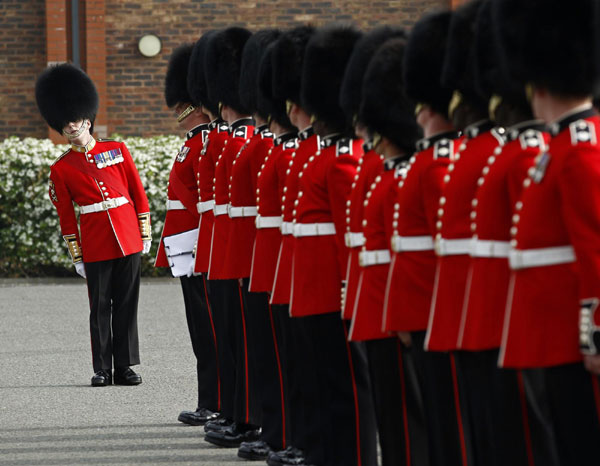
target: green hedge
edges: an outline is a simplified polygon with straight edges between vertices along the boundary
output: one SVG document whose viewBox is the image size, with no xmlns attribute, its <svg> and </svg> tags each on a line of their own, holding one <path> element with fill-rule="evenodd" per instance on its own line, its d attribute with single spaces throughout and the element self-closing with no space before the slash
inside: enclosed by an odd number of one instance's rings
<svg viewBox="0 0 600 466">
<path fill-rule="evenodd" d="M 66 145 L 55 146 L 50 140 L 11 137 L 0 142 L 0 277 L 72 276 L 74 272 L 66 246 L 61 236 L 57 214 L 48 197 L 48 180 L 50 164 L 67 149 Z M 154 269 L 153 263 L 165 216 L 166 187 L 172 162 L 183 141 L 178 136 L 161 136 L 149 138 L 118 138 L 125 142 L 137 166 L 148 197 L 152 217 L 153 243 L 151 252 L 143 257 L 142 272 L 145 276 L 166 275 L 166 269 Z"/>
</svg>

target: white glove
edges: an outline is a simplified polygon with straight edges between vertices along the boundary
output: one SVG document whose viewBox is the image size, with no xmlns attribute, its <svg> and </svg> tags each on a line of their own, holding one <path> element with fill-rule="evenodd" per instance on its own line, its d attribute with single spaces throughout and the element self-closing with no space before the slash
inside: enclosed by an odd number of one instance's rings
<svg viewBox="0 0 600 466">
<path fill-rule="evenodd" d="M 151 246 L 151 240 L 144 240 L 143 243 L 143 248 L 142 252 L 143 254 L 147 254 L 150 250 Z"/>
<path fill-rule="evenodd" d="M 195 260 L 192 258 L 189 265 L 189 269 L 187 273 L 187 277 L 192 277 L 194 274 Z"/>
<path fill-rule="evenodd" d="M 76 273 L 82 277 L 82 278 L 86 278 L 86 274 L 84 264 L 83 262 L 79 262 L 74 264 L 75 266 Z"/>
</svg>

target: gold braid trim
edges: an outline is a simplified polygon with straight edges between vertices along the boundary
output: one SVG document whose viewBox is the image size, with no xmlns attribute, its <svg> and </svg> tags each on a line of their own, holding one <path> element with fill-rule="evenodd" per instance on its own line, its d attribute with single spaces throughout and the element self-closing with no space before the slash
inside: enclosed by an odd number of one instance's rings
<svg viewBox="0 0 600 466">
<path fill-rule="evenodd" d="M 77 239 L 76 235 L 72 234 L 73 235 L 64 235 L 63 237 L 68 247 L 69 252 L 72 258 L 73 264 L 77 263 L 82 262 L 82 251 L 79 243 Z"/>
<path fill-rule="evenodd" d="M 152 239 L 150 217 L 150 213 L 144 213 L 142 214 L 138 214 L 138 219 L 140 232 L 143 241 L 150 240 Z"/>
</svg>

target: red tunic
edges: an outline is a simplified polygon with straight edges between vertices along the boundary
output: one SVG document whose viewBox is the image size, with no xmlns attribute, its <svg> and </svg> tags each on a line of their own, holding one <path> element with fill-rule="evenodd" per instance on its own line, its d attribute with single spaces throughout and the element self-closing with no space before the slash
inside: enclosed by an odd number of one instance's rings
<svg viewBox="0 0 600 466">
<path fill-rule="evenodd" d="M 575 254 L 572 258 L 556 264 L 516 268 L 520 261 L 511 256 L 512 272 L 501 348 L 500 363 L 506 367 L 545 367 L 581 361 L 579 345 L 579 300 L 600 298 L 600 179 L 600 148 L 597 141 L 600 131 L 600 119 L 590 110 L 571 115 L 550 128 L 555 136 L 550 140 L 548 152 L 537 158 L 524 185 L 522 201 L 516 205 L 513 220 L 513 256 L 524 250 L 563 247 Z"/>
<path fill-rule="evenodd" d="M 177 209 L 167 210 L 155 263 L 155 267 L 170 267 L 165 253 L 163 241 L 165 237 L 194 229 L 198 227 L 199 216 L 196 204 L 198 200 L 196 173 L 195 169 L 208 131 L 208 124 L 202 124 L 187 133 L 187 139 L 175 158 L 170 174 L 167 191 L 167 199 L 173 201 L 180 201 L 186 209 Z"/>
<path fill-rule="evenodd" d="M 249 286 L 249 290 L 253 292 L 271 292 L 281 244 L 281 238 L 282 210 L 281 199 L 283 195 L 285 175 L 290 163 L 292 153 L 297 148 L 296 133 L 288 133 L 278 137 L 275 141 L 276 146 L 271 149 L 260 170 L 257 181 L 257 193 L 256 197 L 258 206 L 257 229 L 252 258 L 252 266 Z"/>
<path fill-rule="evenodd" d="M 89 152 L 84 153 L 69 149 L 51 165 L 49 194 L 58 214 L 63 237 L 67 240 L 74 237 L 81 248 L 84 262 L 95 262 L 118 258 L 140 252 L 142 245 L 138 215 L 149 214 L 148 201 L 137 170 L 129 152 L 124 143 L 115 141 L 99 141 Z M 120 198 L 128 197 L 130 201 L 119 207 L 80 215 L 81 236 L 73 204 L 87 206 Z M 101 167 L 94 161 L 104 159 L 112 165 Z M 90 167 L 90 174 L 78 169 L 77 165 Z M 106 182 L 108 176 L 116 182 Z"/>
<path fill-rule="evenodd" d="M 476 351 L 499 348 L 509 280 L 508 252 L 512 214 L 514 206 L 521 196 L 522 184 L 535 157 L 543 150 L 549 137 L 540 131 L 544 127 L 537 122 L 527 122 L 507 131 L 508 143 L 497 150 L 498 154 L 490 157 L 482 172 L 485 182 L 478 188 L 473 205 L 475 219 L 472 225 L 475 229 L 471 254 L 471 262 L 468 278 L 457 348 Z"/>
<path fill-rule="evenodd" d="M 439 198 L 448 164 L 452 161 L 461 142 L 456 132 L 440 134 L 418 142 L 417 147 L 418 152 L 411 158 L 406 178 L 399 183 L 395 206 L 396 216 L 392 237 L 392 241 L 399 237 L 412 241 L 422 242 L 421 247 L 405 248 L 393 254 L 387 282 L 382 327 L 385 332 L 412 331 L 422 331 L 426 329 L 429 315 L 436 265 L 436 259 L 433 249 L 433 237 L 435 233 Z"/>
<path fill-rule="evenodd" d="M 209 267 L 212 236 L 212 232 L 214 221 L 214 214 L 211 205 L 214 201 L 215 164 L 223 149 L 225 142 L 229 136 L 227 123 L 217 119 L 209 125 L 210 132 L 207 138 L 198 161 L 196 174 L 199 198 L 202 203 L 203 209 L 208 209 L 200 214 L 199 227 L 196 251 L 195 273 L 207 273 Z"/>
<path fill-rule="evenodd" d="M 360 272 L 358 257 L 361 248 L 364 244 L 364 237 L 362 231 L 362 225 L 365 197 L 374 180 L 383 170 L 383 157 L 373 150 L 366 144 L 363 148 L 365 152 L 361 158 L 355 175 L 349 200 L 347 201 L 346 214 L 345 244 L 350 249 L 345 274 L 346 285 L 345 290 L 345 295 L 342 305 L 342 317 L 348 320 L 352 317 Z"/>
<path fill-rule="evenodd" d="M 386 163 L 386 171 L 376 177 L 373 182 L 364 202 L 362 229 L 365 239 L 365 245 L 362 249 L 362 254 L 377 251 L 378 259 L 374 265 L 366 265 L 364 255 L 360 265 L 359 282 L 353 309 L 352 318 L 349 334 L 349 340 L 357 341 L 386 338 L 390 335 L 381 329 L 384 299 L 389 268 L 389 257 L 384 257 L 390 254 L 390 244 L 389 239 L 392 229 L 396 187 L 399 179 L 405 172 L 406 162 L 399 164 L 389 159 Z"/>
<path fill-rule="evenodd" d="M 344 235 L 346 218 L 345 214 L 346 202 L 350 194 L 352 182 L 362 150 L 362 142 L 334 137 L 326 137 L 321 140 L 321 147 L 305 164 L 300 177 L 300 187 L 297 200 L 294 231 L 295 241 L 294 247 L 290 315 L 295 316 L 306 316 L 341 311 L 341 290 L 343 273 L 347 262 L 347 249 L 344 243 Z M 326 224 L 330 234 L 315 236 L 300 236 L 297 232 L 300 228 L 313 229 L 315 224 Z"/>
<path fill-rule="evenodd" d="M 253 119 L 245 118 L 233 123 L 230 128 L 230 134 L 215 164 L 215 216 L 212 235 L 208 279 L 223 279 L 230 278 L 225 273 L 225 256 L 227 249 L 227 241 L 229 237 L 230 219 L 227 213 L 227 207 L 229 203 L 229 187 L 233 161 L 254 130 Z"/>
<path fill-rule="evenodd" d="M 465 293 L 466 279 L 470 262 L 471 216 L 471 204 L 478 186 L 483 167 L 496 148 L 504 142 L 498 130 L 490 128 L 491 123 L 487 122 L 468 127 L 465 132 L 468 139 L 460 147 L 455 162 L 449 165 L 439 204 L 436 241 L 436 250 L 438 257 L 436 276 L 425 344 L 427 349 L 437 351 L 455 350 L 456 346 Z"/>
<path fill-rule="evenodd" d="M 286 171 L 282 200 L 282 212 L 283 216 L 282 239 L 272 290 L 271 304 L 288 304 L 290 300 L 292 269 L 292 258 L 295 238 L 290 232 L 290 228 L 294 219 L 293 213 L 299 187 L 299 176 L 305 163 L 319 148 L 319 137 L 313 133 L 313 129 L 310 127 L 299 133 L 299 146 L 292 154 L 288 169 Z"/>
</svg>

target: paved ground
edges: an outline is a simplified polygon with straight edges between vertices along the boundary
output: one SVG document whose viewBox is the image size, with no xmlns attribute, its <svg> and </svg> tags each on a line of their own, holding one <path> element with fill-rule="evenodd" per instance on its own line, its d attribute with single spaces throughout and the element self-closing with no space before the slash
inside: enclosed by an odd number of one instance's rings
<svg viewBox="0 0 600 466">
<path fill-rule="evenodd" d="M 110 465 L 147 464 L 242 465 L 244 461 L 236 459 L 236 450 L 219 449 L 204 442 L 202 428 L 185 426 L 176 421 L 179 410 L 195 408 L 195 377 L 193 356 L 185 322 L 182 296 L 178 281 L 158 279 L 143 281 L 139 314 L 139 327 L 142 364 L 138 366 L 145 383 L 136 387 L 113 386 L 101 388 L 90 388 L 89 381 L 92 374 L 89 341 L 87 293 L 84 281 L 76 278 L 50 281 L 0 280 L 0 465 Z"/>
</svg>

